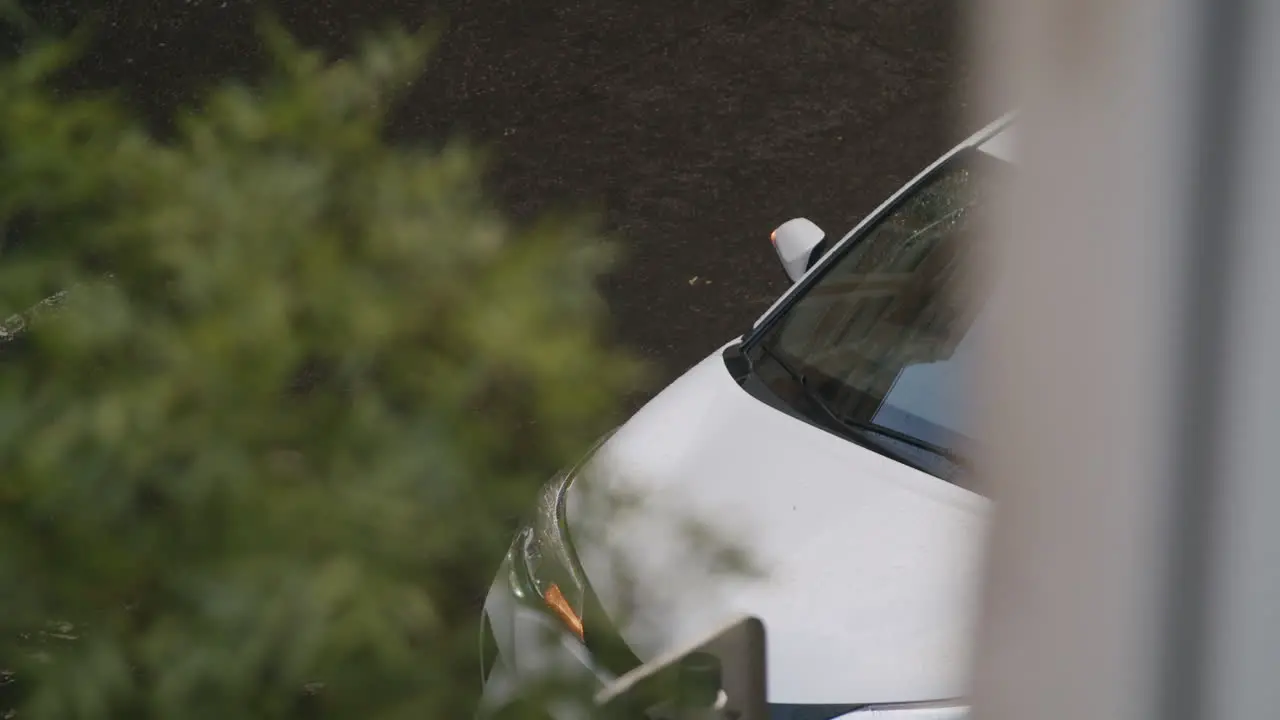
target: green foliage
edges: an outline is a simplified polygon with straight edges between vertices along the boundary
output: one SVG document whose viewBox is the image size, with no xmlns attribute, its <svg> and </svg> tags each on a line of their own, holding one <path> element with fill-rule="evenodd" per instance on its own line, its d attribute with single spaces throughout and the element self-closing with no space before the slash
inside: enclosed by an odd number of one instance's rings
<svg viewBox="0 0 1280 720">
<path fill-rule="evenodd" d="M 267 25 L 275 72 L 258 84 L 225 84 L 179 121 L 176 138 L 159 140 L 109 97 L 61 96 L 48 89 L 52 77 L 76 57 L 74 42 L 40 44 L 0 71 L 0 318 L 68 289 L 60 308 L 33 321 L 0 368 L 0 667 L 18 673 L 21 718 L 462 717 L 479 674 L 473 658 L 477 589 L 487 583 L 510 536 L 510 519 L 526 511 L 539 484 L 608 427 L 617 394 L 636 380 L 634 364 L 596 341 L 602 307 L 593 288 L 613 254 L 589 223 L 571 218 L 512 228 L 484 198 L 476 150 L 388 146 L 379 135 L 390 104 L 421 68 L 428 36 L 386 33 L 349 60 L 329 62 Z M 316 706 L 299 707 L 300 690 L 321 683 Z"/>
</svg>

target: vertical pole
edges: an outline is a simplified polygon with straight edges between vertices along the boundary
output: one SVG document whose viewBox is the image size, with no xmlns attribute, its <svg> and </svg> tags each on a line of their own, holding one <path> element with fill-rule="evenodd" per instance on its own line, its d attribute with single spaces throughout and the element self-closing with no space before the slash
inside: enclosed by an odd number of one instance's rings
<svg viewBox="0 0 1280 720">
<path fill-rule="evenodd" d="M 1280 4 L 1272 0 L 1236 0 L 1232 25 L 1225 30 L 1234 50 L 1229 56 L 1237 63 L 1230 86 L 1233 108 L 1224 131 L 1232 137 L 1222 210 L 1231 245 L 1224 267 L 1221 376 L 1221 403 L 1216 450 L 1205 480 L 1215 495 L 1208 523 L 1212 540 L 1204 555 L 1204 628 L 1201 705 L 1206 718 L 1274 717 L 1280 715 L 1280 686 L 1273 671 L 1280 666 L 1280 527 L 1276 513 L 1280 511 L 1280 385 L 1280 244 Z M 1212 244 L 1214 238 L 1206 231 L 1205 243 Z"/>
<path fill-rule="evenodd" d="M 1280 4 L 1270 0 L 980 0 L 971 28 L 983 82 L 973 95 L 984 118 L 1018 104 L 1017 149 L 1020 176 L 993 228 L 994 252 L 982 268 L 999 274 L 1013 301 L 1003 304 L 979 383 L 991 399 L 986 434 L 998 449 L 983 461 L 996 506 L 975 675 L 975 717 L 997 720 L 1051 719 L 1272 717 L 1280 713 L 1280 684 L 1268 677 L 1280 663 L 1280 473 L 1280 354 Z"/>
</svg>

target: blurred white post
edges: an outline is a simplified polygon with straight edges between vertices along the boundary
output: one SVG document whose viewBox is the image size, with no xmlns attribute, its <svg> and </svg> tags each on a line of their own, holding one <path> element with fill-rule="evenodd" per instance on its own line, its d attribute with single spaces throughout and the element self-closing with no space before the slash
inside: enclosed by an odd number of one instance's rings
<svg viewBox="0 0 1280 720">
<path fill-rule="evenodd" d="M 997 505 L 975 675 L 975 716 L 983 720 L 1074 720 L 1280 717 L 1280 451 L 1280 373 L 1280 0 L 979 0 L 972 8 L 972 37 L 980 57 L 979 120 L 1018 105 L 1017 149 L 1020 179 L 1009 197 L 990 264 L 1011 293 L 980 384 L 993 400 L 986 433 L 998 450 L 985 461 Z"/>
</svg>

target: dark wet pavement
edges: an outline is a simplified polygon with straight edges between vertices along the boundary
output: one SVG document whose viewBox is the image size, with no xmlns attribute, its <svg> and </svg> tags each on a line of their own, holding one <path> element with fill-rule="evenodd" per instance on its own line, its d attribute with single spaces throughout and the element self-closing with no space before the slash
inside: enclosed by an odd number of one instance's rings
<svg viewBox="0 0 1280 720">
<path fill-rule="evenodd" d="M 956 122 L 961 72 L 957 3 L 939 0 L 668 0 L 571 2 L 546 0 L 283 0 L 270 4 L 300 40 L 342 53 L 362 31 L 390 20 L 414 26 L 438 18 L 449 22 L 429 74 L 412 94 L 397 132 L 431 140 L 460 132 L 495 145 L 494 185 L 509 209 L 520 218 L 557 208 L 599 209 L 627 249 L 626 263 L 604 286 L 620 339 L 656 363 L 665 381 L 746 328 L 787 285 L 766 238 L 772 227 L 793 216 L 806 215 L 837 236 L 965 133 Z M 261 60 L 253 23 L 255 11 L 268 4 L 234 0 L 34 0 L 26 6 L 46 21 L 65 23 L 93 7 L 98 19 L 96 42 L 76 81 L 87 86 L 118 86 L 141 108 L 158 118 L 219 77 L 252 72 Z"/>
</svg>

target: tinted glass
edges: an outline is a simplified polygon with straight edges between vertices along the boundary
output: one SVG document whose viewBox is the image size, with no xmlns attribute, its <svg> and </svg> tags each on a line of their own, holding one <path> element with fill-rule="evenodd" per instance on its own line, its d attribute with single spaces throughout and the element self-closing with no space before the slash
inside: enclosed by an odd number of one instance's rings
<svg viewBox="0 0 1280 720">
<path fill-rule="evenodd" d="M 993 183 L 1005 171 L 1001 160 L 970 152 L 945 165 L 888 213 L 825 270 L 820 278 L 773 323 L 760 340 L 778 357 L 804 375 L 811 391 L 839 418 L 856 423 L 874 425 L 920 441 L 914 444 L 887 436 L 876 440 L 940 477 L 951 479 L 964 468 L 927 448 L 933 446 L 963 454 L 973 443 L 967 382 L 982 326 L 985 298 L 971 296 L 967 273 L 978 238 L 972 230 Z M 765 353 L 758 361 L 761 377 L 784 399 L 807 414 L 816 412 L 792 377 L 780 371 Z"/>
</svg>

